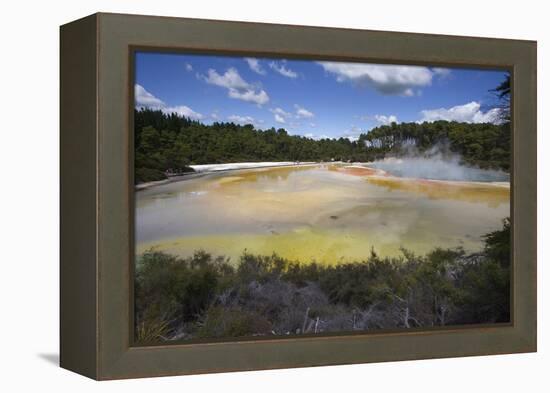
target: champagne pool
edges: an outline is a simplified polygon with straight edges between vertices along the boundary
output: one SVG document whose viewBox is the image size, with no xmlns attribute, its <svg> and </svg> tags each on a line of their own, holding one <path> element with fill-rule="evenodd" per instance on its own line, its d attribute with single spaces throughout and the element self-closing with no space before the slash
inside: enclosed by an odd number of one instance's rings
<svg viewBox="0 0 550 393">
<path fill-rule="evenodd" d="M 313 165 L 250 169 L 212 173 L 203 176 L 153 187 L 136 193 L 136 211 L 135 230 L 137 255 L 151 249 L 186 257 L 201 249 L 215 255 L 223 255 L 236 262 L 244 251 L 255 254 L 270 255 L 274 253 L 286 258 L 303 262 L 315 261 L 328 264 L 365 259 L 373 249 L 381 256 L 398 256 L 402 247 L 421 255 L 437 247 L 449 248 L 462 247 L 468 251 L 480 251 L 483 246 L 482 235 L 502 227 L 502 220 L 510 214 L 510 188 L 508 182 L 428 180 L 393 176 L 383 170 L 359 165 L 319 164 Z"/>
</svg>

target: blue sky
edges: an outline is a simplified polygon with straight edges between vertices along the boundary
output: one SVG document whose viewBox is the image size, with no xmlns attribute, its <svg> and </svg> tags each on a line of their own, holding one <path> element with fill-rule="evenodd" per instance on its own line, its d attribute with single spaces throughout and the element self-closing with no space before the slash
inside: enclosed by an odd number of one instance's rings
<svg viewBox="0 0 550 393">
<path fill-rule="evenodd" d="M 348 137 L 353 140 L 362 132 L 366 132 L 374 127 L 392 122 L 434 121 L 439 119 L 472 122 L 497 122 L 499 117 L 495 97 L 489 91 L 497 86 L 508 75 L 505 71 L 394 65 L 257 58 L 139 52 L 136 56 L 136 73 L 135 90 L 136 108 L 145 107 L 178 113 L 209 124 L 215 121 L 231 121 L 242 124 L 250 123 L 261 129 L 284 128 L 291 134 L 320 138 Z"/>
</svg>

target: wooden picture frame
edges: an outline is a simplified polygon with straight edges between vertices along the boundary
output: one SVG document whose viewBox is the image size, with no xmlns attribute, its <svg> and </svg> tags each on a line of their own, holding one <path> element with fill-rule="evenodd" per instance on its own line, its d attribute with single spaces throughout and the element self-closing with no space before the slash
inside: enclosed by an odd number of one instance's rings
<svg viewBox="0 0 550 393">
<path fill-rule="evenodd" d="M 536 351 L 537 323 L 536 308 L 536 42 L 528 41 L 250 23 L 99 13 L 61 26 L 61 317 L 60 363 L 62 367 L 97 380 L 251 370 L 528 352 Z M 133 153 L 132 146 L 133 80 L 132 55 L 139 48 L 161 51 L 182 51 L 294 58 L 368 61 L 380 63 L 455 66 L 509 69 L 512 75 L 512 97 L 511 110 L 513 139 L 511 216 L 512 220 L 512 322 L 507 324 L 373 332 L 366 334 L 343 334 L 315 337 L 231 341 L 138 347 L 132 345 L 133 209 Z"/>
</svg>

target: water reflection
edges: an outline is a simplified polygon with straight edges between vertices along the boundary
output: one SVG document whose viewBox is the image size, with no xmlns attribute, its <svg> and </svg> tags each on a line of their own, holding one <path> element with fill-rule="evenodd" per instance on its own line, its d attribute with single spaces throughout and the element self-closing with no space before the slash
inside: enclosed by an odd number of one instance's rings
<svg viewBox="0 0 550 393">
<path fill-rule="evenodd" d="M 189 255 L 198 248 L 235 259 L 246 249 L 250 252 L 268 254 L 275 252 L 285 257 L 307 261 L 314 259 L 320 262 L 332 263 L 341 260 L 359 260 L 369 253 L 372 246 L 382 255 L 396 255 L 402 246 L 420 253 L 428 251 L 435 246 L 448 247 L 461 246 L 472 251 L 481 248 L 481 235 L 500 227 L 502 218 L 509 216 L 509 187 L 485 183 L 417 181 L 355 172 L 338 165 L 318 165 L 298 167 L 269 168 L 218 173 L 140 191 L 136 195 L 136 232 L 137 252 L 153 247 L 181 255 Z"/>
</svg>

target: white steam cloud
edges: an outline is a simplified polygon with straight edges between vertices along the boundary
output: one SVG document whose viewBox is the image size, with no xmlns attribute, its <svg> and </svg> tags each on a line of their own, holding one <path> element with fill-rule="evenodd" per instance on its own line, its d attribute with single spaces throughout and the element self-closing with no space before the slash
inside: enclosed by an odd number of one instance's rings
<svg viewBox="0 0 550 393">
<path fill-rule="evenodd" d="M 367 164 L 368 166 L 386 171 L 390 174 L 399 177 L 428 179 L 435 180 L 462 181 L 495 182 L 505 182 L 509 181 L 509 174 L 500 170 L 490 170 L 464 165 L 459 155 L 450 152 L 446 146 L 436 146 L 425 152 L 419 153 L 414 147 L 408 150 L 406 155 L 398 157 L 390 157 Z"/>
</svg>

